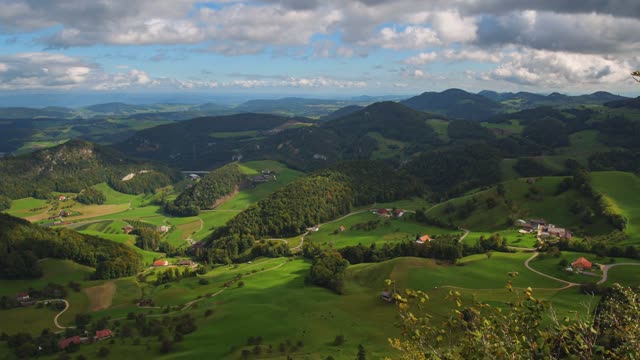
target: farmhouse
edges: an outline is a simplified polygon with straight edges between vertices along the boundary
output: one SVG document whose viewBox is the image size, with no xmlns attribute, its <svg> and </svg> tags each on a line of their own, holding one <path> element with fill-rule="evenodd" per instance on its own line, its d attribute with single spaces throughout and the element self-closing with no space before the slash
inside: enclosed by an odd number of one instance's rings
<svg viewBox="0 0 640 360">
<path fill-rule="evenodd" d="M 402 209 L 396 209 L 393 211 L 393 215 L 396 217 L 402 217 L 404 214 L 404 210 Z"/>
<path fill-rule="evenodd" d="M 81 339 L 80 336 L 75 336 L 61 340 L 58 342 L 58 346 L 61 350 L 65 349 L 71 344 L 79 344 L 81 343 Z"/>
<path fill-rule="evenodd" d="M 61 201 L 65 201 L 67 199 L 65 195 L 59 195 L 58 200 Z"/>
<path fill-rule="evenodd" d="M 583 257 L 581 257 L 575 261 L 571 264 L 574 269 L 581 269 L 579 270 L 591 269 L 593 264 L 585 258 Z"/>
<path fill-rule="evenodd" d="M 546 234 L 549 236 L 551 236 L 559 238 L 571 239 L 572 237 L 572 233 L 564 228 L 555 227 L 554 225 L 549 225 L 548 227 L 544 229 L 542 235 Z"/>
<path fill-rule="evenodd" d="M 377 215 L 385 217 L 390 217 L 391 215 L 390 211 L 388 209 L 384 208 L 381 208 L 376 211 L 376 213 Z"/>
<path fill-rule="evenodd" d="M 102 329 L 104 330 L 100 330 L 96 331 L 95 336 L 95 340 L 98 341 L 103 340 L 109 338 L 113 335 L 111 331 L 112 330 L 106 329 Z"/>
<path fill-rule="evenodd" d="M 196 174 L 189 174 L 189 178 L 193 181 L 195 181 L 201 178 L 200 177 L 200 176 Z"/>
<path fill-rule="evenodd" d="M 198 264 L 189 259 L 183 259 L 178 262 L 178 265 L 183 266 L 196 267 L 197 265 Z"/>
<path fill-rule="evenodd" d="M 432 240 L 432 238 L 428 235 L 426 234 L 420 237 L 416 240 L 416 243 L 420 244 L 424 244 Z"/>
<path fill-rule="evenodd" d="M 309 228 L 307 228 L 308 231 L 315 232 L 319 231 L 320 229 L 319 225 L 314 225 L 313 227 Z"/>
<path fill-rule="evenodd" d="M 169 227 L 167 226 L 162 225 L 157 228 L 157 231 L 163 233 L 167 233 L 169 231 Z"/>
<path fill-rule="evenodd" d="M 16 297 L 16 300 L 20 302 L 24 302 L 29 300 L 30 298 L 29 293 L 25 291 L 18 293 Z"/>
<path fill-rule="evenodd" d="M 169 264 L 170 263 L 166 260 L 160 259 L 161 260 L 156 260 L 153 262 L 153 266 L 155 267 L 159 267 L 168 266 Z"/>
<path fill-rule="evenodd" d="M 131 232 L 135 229 L 130 225 L 126 225 L 126 226 L 122 228 L 123 232 L 126 234 L 132 233 Z"/>
</svg>

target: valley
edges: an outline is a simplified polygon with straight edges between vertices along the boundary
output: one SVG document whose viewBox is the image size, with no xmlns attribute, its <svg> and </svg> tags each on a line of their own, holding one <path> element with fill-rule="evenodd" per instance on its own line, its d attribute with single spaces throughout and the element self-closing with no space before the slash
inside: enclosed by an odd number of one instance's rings
<svg viewBox="0 0 640 360">
<path fill-rule="evenodd" d="M 607 295 L 614 283 L 635 287 L 640 280 L 639 177 L 633 169 L 634 139 L 606 124 L 613 122 L 635 127 L 635 114 L 612 121 L 609 117 L 625 110 L 589 103 L 590 108 L 505 108 L 479 96 L 452 91 L 425 95 L 401 103 L 385 102 L 345 110 L 327 119 L 290 118 L 269 114 L 242 114 L 180 120 L 138 131 L 126 140 L 108 147 L 76 140 L 1 160 L 3 186 L 0 191 L 8 204 L 0 237 L 19 257 L 3 256 L 2 303 L 0 333 L 21 334 L 32 342 L 55 341 L 104 329 L 117 333 L 112 339 L 79 344 L 67 352 L 93 359 L 108 347 L 108 357 L 181 359 L 196 356 L 225 359 L 252 358 L 353 359 L 363 345 L 369 358 L 400 357 L 388 340 L 403 338 L 399 306 L 407 288 L 422 292 L 430 298 L 424 308 L 435 326 L 445 328 L 457 308 L 470 309 L 480 304 L 505 310 L 532 295 L 559 317 L 587 317 Z M 76 245 L 89 240 L 108 250 L 87 257 Z M 8 342 L 1 342 L 0 358 L 13 358 L 18 350 Z M 468 105 L 477 102 L 478 109 L 457 108 L 441 98 L 451 96 Z M 435 95 L 443 108 L 426 107 Z M 40 237 L 48 239 L 48 251 L 41 249 Z M 540 323 L 551 326 L 553 318 L 544 316 Z M 33 272 L 29 277 L 18 271 L 23 268 Z M 112 256 L 124 252 L 129 261 Z M 54 350 L 42 358 L 57 358 Z M 463 336 L 459 328 L 452 337 Z"/>
</svg>

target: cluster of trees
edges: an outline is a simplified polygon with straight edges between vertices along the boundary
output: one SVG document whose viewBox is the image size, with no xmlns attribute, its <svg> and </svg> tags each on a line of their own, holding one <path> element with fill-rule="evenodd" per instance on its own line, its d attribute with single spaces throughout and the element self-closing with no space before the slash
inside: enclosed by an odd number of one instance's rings
<svg viewBox="0 0 640 360">
<path fill-rule="evenodd" d="M 350 264 L 355 264 L 373 262 L 380 262 L 399 257 L 416 257 L 436 259 L 454 263 L 463 256 L 463 245 L 458 241 L 459 235 L 442 235 L 424 244 L 419 244 L 414 241 L 400 242 L 392 244 L 386 243 L 381 247 L 377 247 L 374 243 L 370 246 L 365 246 L 361 244 L 354 246 L 345 247 L 338 250 L 344 259 L 348 260 Z"/>
<path fill-rule="evenodd" d="M 136 174 L 131 180 L 122 181 L 120 176 L 111 176 L 108 180 L 108 184 L 114 189 L 120 192 L 130 194 L 148 194 L 155 193 L 157 189 L 167 186 L 173 183 L 177 179 L 173 179 L 168 175 L 158 171 L 151 171 L 140 174 Z"/>
<path fill-rule="evenodd" d="M 334 291 L 339 294 L 342 294 L 344 290 L 344 279 L 349 262 L 342 257 L 341 253 L 333 249 L 325 249 L 323 250 L 318 247 L 308 246 L 306 243 L 303 252 L 304 256 L 313 260 L 313 262 L 307 280 L 311 283 Z"/>
<path fill-rule="evenodd" d="M 42 270 L 37 259 L 48 258 L 69 259 L 81 264 L 96 268 L 95 277 L 101 279 L 107 279 L 133 275 L 139 271 L 142 266 L 142 257 L 128 246 L 92 236 L 84 235 L 68 229 L 47 229 L 18 218 L 5 214 L 0 214 L 0 278 L 10 279 L 35 278 L 42 276 Z"/>
<path fill-rule="evenodd" d="M 156 251 L 159 246 L 161 238 L 161 233 L 152 228 L 144 227 L 138 227 L 133 230 L 131 234 L 136 235 L 135 247 L 136 246 L 144 250 Z"/>
<path fill-rule="evenodd" d="M 179 209 L 185 208 L 189 209 L 193 207 L 200 209 L 210 209 L 214 207 L 220 199 L 229 195 L 236 191 L 245 177 L 241 172 L 238 164 L 232 163 L 215 170 L 203 177 L 195 184 L 191 187 L 183 191 L 174 201 L 173 206 L 169 206 L 168 209 L 175 207 Z"/>
<path fill-rule="evenodd" d="M 251 248 L 257 239 L 268 237 L 286 238 L 304 233 L 308 227 L 336 218 L 349 212 L 352 207 L 372 203 L 376 201 L 381 202 L 404 198 L 416 193 L 418 188 L 413 178 L 396 173 L 381 162 L 361 161 L 343 163 L 295 181 L 248 208 L 229 221 L 227 225 L 216 230 L 209 241 L 213 248 L 223 249 L 232 260 Z"/>
<path fill-rule="evenodd" d="M 2 195 L 0 195 L 0 212 L 3 211 L 8 210 L 11 206 L 11 199 L 6 196 Z"/>
<path fill-rule="evenodd" d="M 197 269 L 192 269 L 188 267 L 184 267 L 181 272 L 179 267 L 174 267 L 158 273 L 155 285 L 160 285 L 172 282 L 178 282 L 182 279 L 195 277 L 199 274 L 203 274 L 207 271 L 204 267 L 200 267 Z"/>
<path fill-rule="evenodd" d="M 94 188 L 88 188 L 80 192 L 76 197 L 76 201 L 87 205 L 94 204 L 100 205 L 106 203 L 106 197 L 103 192 Z"/>
<path fill-rule="evenodd" d="M 632 150 L 615 150 L 613 151 L 605 152 L 593 154 L 589 159 L 589 165 L 592 170 L 597 171 L 615 170 L 640 173 L 640 152 Z"/>
<path fill-rule="evenodd" d="M 507 353 L 511 359 L 525 359 L 538 358 L 559 359 L 575 357 L 577 353 L 581 359 L 601 358 L 610 359 L 621 359 L 634 358 L 638 352 L 637 343 L 640 339 L 640 330 L 637 325 L 640 312 L 637 290 L 615 285 L 601 298 L 594 313 L 580 314 L 562 319 L 558 317 L 547 302 L 535 298 L 531 289 L 517 290 L 508 284 L 509 291 L 523 291 L 507 307 L 475 302 L 464 306 L 460 293 L 451 290 L 449 297 L 454 305 L 446 322 L 434 322 L 425 305 L 430 300 L 425 292 L 408 290 L 406 296 L 395 295 L 401 319 L 402 337 L 391 340 L 391 345 L 401 352 L 402 359 L 431 359 L 454 358 L 476 359 L 485 358 L 503 358 Z"/>
<path fill-rule="evenodd" d="M 273 257 L 271 258 L 286 256 L 290 256 L 291 252 L 288 245 L 281 241 L 263 241 L 256 244 L 251 248 L 250 253 L 250 258 L 264 257 Z"/>
<path fill-rule="evenodd" d="M 544 117 L 528 122 L 528 123 L 523 130 L 522 136 L 544 146 L 551 148 L 565 146 L 569 146 L 569 132 L 563 122 L 553 117 Z"/>
</svg>

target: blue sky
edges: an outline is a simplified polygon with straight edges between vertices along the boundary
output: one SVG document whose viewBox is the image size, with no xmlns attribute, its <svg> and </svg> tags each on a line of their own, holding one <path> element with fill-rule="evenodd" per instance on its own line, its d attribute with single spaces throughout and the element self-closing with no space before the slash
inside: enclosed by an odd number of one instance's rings
<svg viewBox="0 0 640 360">
<path fill-rule="evenodd" d="M 71 92 L 171 92 L 297 94 L 303 95 L 410 94 L 456 87 L 471 91 L 483 90 L 585 93 L 601 90 L 624 94 L 638 94 L 638 87 L 628 74 L 640 66 L 640 3 L 635 0 L 598 1 L 450 0 L 365 0 L 355 1 L 311 0 L 217 1 L 167 0 L 0 0 L 0 93 Z"/>
</svg>

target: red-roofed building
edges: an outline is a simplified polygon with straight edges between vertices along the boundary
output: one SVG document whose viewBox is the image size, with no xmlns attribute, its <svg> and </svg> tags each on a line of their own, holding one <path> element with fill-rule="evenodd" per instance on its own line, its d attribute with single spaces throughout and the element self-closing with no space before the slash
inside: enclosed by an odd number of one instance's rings
<svg viewBox="0 0 640 360">
<path fill-rule="evenodd" d="M 153 265 L 154 267 L 167 266 L 169 265 L 169 262 L 166 260 L 162 260 L 163 259 L 159 260 L 155 260 L 153 263 Z"/>
<path fill-rule="evenodd" d="M 377 210 L 376 213 L 381 216 L 386 216 L 386 217 L 390 216 L 390 211 L 388 209 L 384 208 L 381 208 Z"/>
<path fill-rule="evenodd" d="M 416 239 L 416 243 L 421 244 L 427 243 L 428 242 L 432 240 L 432 238 L 428 235 L 426 234 L 422 236 L 417 240 Z"/>
<path fill-rule="evenodd" d="M 131 232 L 135 229 L 130 225 L 126 225 L 126 226 L 122 228 L 123 232 L 126 234 L 132 233 Z"/>
<path fill-rule="evenodd" d="M 60 200 L 58 201 L 64 201 L 66 200 L 66 196 L 64 195 L 59 195 L 58 199 Z"/>
<path fill-rule="evenodd" d="M 68 347 L 71 344 L 79 344 L 81 343 L 81 339 L 80 336 L 72 336 L 74 337 L 67 338 L 59 341 L 58 344 L 58 345 L 60 349 L 64 349 Z"/>
<path fill-rule="evenodd" d="M 111 331 L 112 330 L 106 329 L 102 329 L 104 330 L 100 330 L 96 331 L 95 338 L 96 342 L 97 341 L 109 338 L 110 337 L 113 335 Z"/>
<path fill-rule="evenodd" d="M 572 263 L 572 267 L 576 269 L 591 269 L 592 267 L 592 262 L 588 261 L 586 258 L 582 257 L 581 257 Z"/>
</svg>

